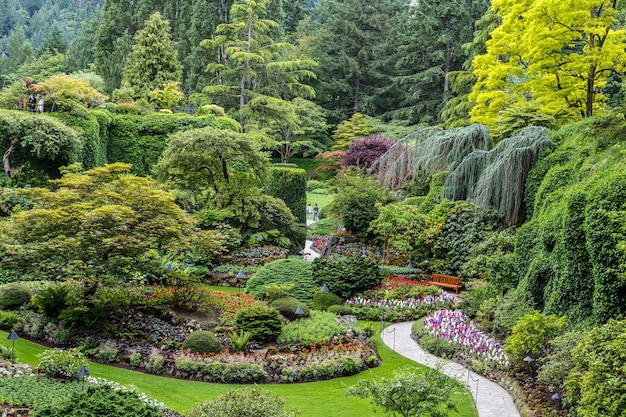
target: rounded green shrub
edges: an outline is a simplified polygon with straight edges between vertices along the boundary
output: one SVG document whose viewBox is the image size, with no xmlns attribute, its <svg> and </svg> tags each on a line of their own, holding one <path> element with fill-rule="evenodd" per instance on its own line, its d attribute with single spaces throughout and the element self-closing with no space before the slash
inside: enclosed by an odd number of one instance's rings
<svg viewBox="0 0 626 417">
<path fill-rule="evenodd" d="M 284 284 L 293 284 L 294 288 L 290 291 L 290 295 L 298 299 L 308 303 L 312 300 L 313 294 L 320 288 L 321 283 L 314 279 L 312 275 L 312 263 L 298 259 L 280 259 L 267 264 L 260 268 L 248 281 L 246 285 L 246 292 L 256 297 L 261 298 L 265 296 L 267 287 L 271 283 L 283 285 Z"/>
<path fill-rule="evenodd" d="M 215 399 L 193 406 L 186 414 L 189 417 L 236 417 L 240 416 L 271 417 L 292 417 L 296 415 L 285 411 L 283 399 L 268 391 L 258 389 L 254 387 L 241 390 L 228 392 Z"/>
<path fill-rule="evenodd" d="M 182 350 L 188 350 L 195 353 L 202 353 L 219 352 L 222 347 L 218 338 L 209 331 L 194 331 L 184 341 L 182 345 Z"/>
<path fill-rule="evenodd" d="M 343 299 L 337 295 L 333 293 L 329 292 L 317 291 L 313 296 L 312 308 L 318 310 L 326 311 L 330 306 L 336 305 L 340 305 L 343 303 Z"/>
<path fill-rule="evenodd" d="M 293 297 L 289 296 L 285 296 L 277 299 L 272 302 L 271 306 L 277 309 L 280 313 L 284 317 L 291 321 L 301 318 L 309 317 L 309 308 L 303 303 L 297 299 Z M 303 313 L 302 315 L 298 315 L 295 313 L 298 307 L 302 309 Z"/>
<path fill-rule="evenodd" d="M 333 313 L 339 316 L 348 315 L 352 315 L 354 310 L 350 307 L 342 305 L 332 305 L 326 309 L 327 312 Z"/>
<path fill-rule="evenodd" d="M 257 307 L 240 310 L 236 317 L 236 329 L 239 331 L 250 332 L 253 339 L 260 342 L 273 341 L 280 335 L 282 329 L 283 323 L 281 316 L 278 310 L 274 308 Z"/>
<path fill-rule="evenodd" d="M 26 287 L 20 284 L 8 284 L 0 287 L 0 305 L 6 308 L 16 308 L 26 304 L 30 302 L 31 296 L 31 291 Z"/>
<path fill-rule="evenodd" d="M 38 367 L 40 372 L 51 378 L 74 379 L 78 377 L 78 373 L 82 366 L 86 364 L 88 361 L 84 354 L 75 348 L 65 350 L 64 349 L 53 349 L 49 349 L 38 355 L 39 361 Z"/>
</svg>

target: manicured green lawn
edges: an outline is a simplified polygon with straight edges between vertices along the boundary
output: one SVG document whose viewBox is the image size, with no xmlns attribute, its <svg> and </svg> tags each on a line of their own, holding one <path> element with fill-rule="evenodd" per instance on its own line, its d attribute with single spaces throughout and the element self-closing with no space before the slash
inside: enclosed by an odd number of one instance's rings
<svg viewBox="0 0 626 417">
<path fill-rule="evenodd" d="M 332 198 L 327 194 L 316 194 L 309 192 L 307 192 L 307 204 L 311 204 L 313 207 L 316 203 L 320 209 L 320 210 L 331 202 Z"/>
<path fill-rule="evenodd" d="M 353 385 L 360 379 L 376 377 L 391 377 L 394 370 L 415 367 L 417 371 L 423 367 L 397 354 L 385 346 L 377 335 L 375 339 L 380 354 L 383 360 L 383 365 L 375 369 L 366 371 L 354 376 L 310 383 L 290 384 L 268 384 L 261 387 L 285 398 L 287 409 L 300 411 L 302 416 L 311 417 L 332 417 L 352 416 L 367 417 L 376 416 L 368 401 L 355 397 L 345 396 L 346 387 Z M 133 385 L 149 396 L 161 401 L 176 411 L 183 412 L 189 409 L 194 403 L 214 398 L 227 391 L 244 387 L 244 385 L 213 384 L 161 377 L 95 363 L 91 363 L 87 365 L 92 376 L 100 377 L 115 381 L 125 385 Z M 15 344 L 15 348 L 18 361 L 34 365 L 38 363 L 36 355 L 43 351 L 45 347 L 20 338 Z M 451 412 L 449 417 L 478 417 L 471 394 L 466 389 L 454 395 L 459 412 Z M 0 340 L 10 346 L 6 332 L 0 332 Z"/>
</svg>

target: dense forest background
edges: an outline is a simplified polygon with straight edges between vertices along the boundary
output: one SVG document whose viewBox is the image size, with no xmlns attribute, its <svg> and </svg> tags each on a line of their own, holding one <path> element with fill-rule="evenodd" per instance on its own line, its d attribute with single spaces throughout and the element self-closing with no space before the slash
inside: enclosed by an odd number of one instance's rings
<svg viewBox="0 0 626 417">
<path fill-rule="evenodd" d="M 272 43 L 289 42 L 297 47 L 291 52 L 293 60 L 304 57 L 315 60 L 314 96 L 310 97 L 325 110 L 330 122 L 335 124 L 358 112 L 410 124 L 437 122 L 446 103 L 454 94 L 447 76 L 450 72 L 459 71 L 470 55 L 462 46 L 472 41 L 475 23 L 487 10 L 489 1 L 444 2 L 436 6 L 425 3 L 411 9 L 405 0 L 388 0 L 373 2 L 337 1 L 271 0 L 265 7 L 264 18 L 278 22 L 268 34 Z M 122 74 L 128 62 L 136 34 L 155 11 L 170 23 L 172 41 L 182 68 L 181 86 L 189 104 L 198 104 L 203 98 L 192 96 L 211 84 L 214 74 L 206 68 L 216 59 L 216 52 L 201 41 L 215 38 L 217 25 L 233 23 L 230 11 L 234 1 L 178 1 L 174 2 L 132 1 L 34 1 L 2 0 L 0 19 L 0 86 L 5 86 L 23 75 L 40 82 L 43 74 L 34 72 L 34 67 L 54 67 L 68 73 L 93 72 L 103 78 L 104 92 L 110 96 L 122 86 Z M 54 59 L 56 52 L 65 55 L 61 63 Z"/>
</svg>

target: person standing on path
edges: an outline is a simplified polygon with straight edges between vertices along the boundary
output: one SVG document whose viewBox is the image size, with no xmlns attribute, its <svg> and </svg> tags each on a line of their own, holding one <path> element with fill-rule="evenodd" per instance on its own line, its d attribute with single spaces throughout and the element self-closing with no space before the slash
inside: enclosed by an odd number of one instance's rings
<svg viewBox="0 0 626 417">
<path fill-rule="evenodd" d="M 317 204 L 318 203 L 316 203 L 313 209 L 313 213 L 314 215 L 313 219 L 314 221 L 318 221 L 319 219 L 319 208 Z"/>
<path fill-rule="evenodd" d="M 43 97 L 39 95 L 38 104 L 38 111 L 39 113 L 43 113 L 44 111 L 44 101 Z"/>
<path fill-rule="evenodd" d="M 306 219 L 308 220 L 312 218 L 312 207 L 310 203 L 307 207 L 306 212 Z"/>
</svg>

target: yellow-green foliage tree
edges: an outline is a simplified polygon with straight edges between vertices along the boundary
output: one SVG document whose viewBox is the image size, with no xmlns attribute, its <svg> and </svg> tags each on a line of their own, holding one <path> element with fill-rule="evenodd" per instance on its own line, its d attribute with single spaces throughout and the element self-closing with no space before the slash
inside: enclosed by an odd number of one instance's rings
<svg viewBox="0 0 626 417">
<path fill-rule="evenodd" d="M 5 271 L 38 279 L 76 278 L 125 280 L 141 277 L 145 267 L 141 257 L 150 251 L 162 251 L 169 254 L 177 254 L 189 247 L 189 237 L 194 233 L 192 219 L 175 203 L 173 195 L 161 189 L 154 180 L 130 175 L 130 164 L 116 163 L 83 172 L 68 173 L 54 183 L 59 187 L 56 191 L 39 188 L 22 189 L 15 192 L 22 204 L 0 228 L 2 238 L 0 268 Z"/>
<path fill-rule="evenodd" d="M 477 81 L 469 98 L 476 103 L 470 114 L 473 120 L 493 127 L 498 121 L 499 114 L 502 110 L 520 108 L 527 109 L 530 101 L 533 110 L 566 121 L 591 116 L 601 108 L 606 98 L 601 92 L 610 73 L 620 73 L 623 69 L 625 32 L 619 28 L 617 16 L 619 10 L 617 0 L 554 1 L 550 0 L 494 0 L 492 7 L 501 20 L 501 25 L 493 31 L 487 45 L 487 52 L 474 58 L 473 65 Z"/>
<path fill-rule="evenodd" d="M 332 150 L 347 150 L 353 140 L 362 139 L 377 131 L 371 122 L 367 117 L 360 113 L 355 113 L 348 119 L 339 124 L 331 136 L 335 140 L 335 144 L 332 146 Z"/>
<path fill-rule="evenodd" d="M 46 102 L 46 108 L 51 111 L 60 110 L 80 115 L 88 116 L 84 108 L 92 108 L 107 101 L 108 97 L 98 91 L 90 85 L 88 81 L 65 74 L 56 74 L 45 80 L 34 85 L 33 88 L 44 96 Z"/>
</svg>

